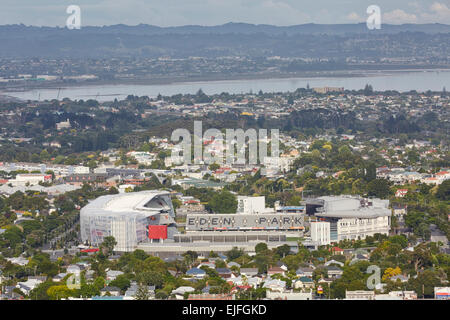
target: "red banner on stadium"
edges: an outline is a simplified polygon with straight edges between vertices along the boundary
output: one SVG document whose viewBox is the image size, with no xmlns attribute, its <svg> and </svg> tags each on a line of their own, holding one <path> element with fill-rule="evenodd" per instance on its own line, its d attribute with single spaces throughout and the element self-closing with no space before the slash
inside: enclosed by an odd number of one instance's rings
<svg viewBox="0 0 450 320">
<path fill-rule="evenodd" d="M 149 225 L 148 230 L 149 231 L 148 234 L 149 239 L 167 239 L 167 226 L 165 225 Z"/>
</svg>

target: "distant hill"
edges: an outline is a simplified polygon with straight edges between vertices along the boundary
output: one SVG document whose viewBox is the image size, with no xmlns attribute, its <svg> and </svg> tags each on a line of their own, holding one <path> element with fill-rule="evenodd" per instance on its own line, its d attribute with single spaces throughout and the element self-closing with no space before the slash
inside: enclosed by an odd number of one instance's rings
<svg viewBox="0 0 450 320">
<path fill-rule="evenodd" d="M 223 25 L 211 26 L 190 25 L 171 27 L 161 27 L 145 24 L 141 24 L 132 26 L 121 24 L 106 26 L 85 26 L 75 32 L 84 34 L 99 33 L 103 34 L 106 33 L 144 35 L 190 34 L 224 34 L 228 33 L 249 34 L 263 33 L 269 35 L 319 34 L 338 35 L 351 34 L 364 34 L 375 33 L 380 34 L 405 32 L 444 33 L 450 33 L 450 25 L 436 23 L 434 24 L 405 24 L 399 25 L 383 24 L 381 30 L 369 30 L 365 23 L 351 24 L 313 24 L 315 23 L 289 26 L 278 26 L 263 24 L 258 25 L 245 23 L 235 23 L 231 22 Z M 22 24 L 20 25 L 6 25 L 0 26 L 0 35 L 7 34 L 13 35 L 28 34 L 40 34 L 45 33 L 50 35 L 61 34 L 74 31 L 59 27 L 46 27 L 26 26 Z"/>
<path fill-rule="evenodd" d="M 229 55 L 268 56 L 273 55 L 310 57 L 315 55 L 324 57 L 342 54 L 358 55 L 366 43 L 377 41 L 387 43 L 394 43 L 398 53 L 407 52 L 419 44 L 435 47 L 437 51 L 446 49 L 449 45 L 450 25 L 438 24 L 413 24 L 393 25 L 383 24 L 381 30 L 368 30 L 365 23 L 325 25 L 319 24 L 308 24 L 288 26 L 257 25 L 242 23 L 228 23 L 223 25 L 213 26 L 198 26 L 160 27 L 142 24 L 134 26 L 120 25 L 102 26 L 104 27 L 89 26 L 83 27 L 79 30 L 71 30 L 59 27 L 40 27 L 20 25 L 0 25 L 0 41 L 1 45 L 0 58 L 25 57 L 123 57 L 130 56 L 149 57 L 172 56 L 176 57 L 199 56 L 211 57 Z M 447 44 L 442 48 L 442 41 Z M 343 41 L 347 47 L 343 48 Z M 378 53 L 383 56 L 383 52 Z"/>
</svg>

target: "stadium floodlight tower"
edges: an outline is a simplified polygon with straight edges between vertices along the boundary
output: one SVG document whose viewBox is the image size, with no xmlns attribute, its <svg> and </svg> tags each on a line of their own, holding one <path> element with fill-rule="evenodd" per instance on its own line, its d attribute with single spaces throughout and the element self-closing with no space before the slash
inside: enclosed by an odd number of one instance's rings
<svg viewBox="0 0 450 320">
<path fill-rule="evenodd" d="M 113 236 L 117 242 L 114 251 L 125 252 L 133 251 L 136 247 L 138 243 L 153 241 L 163 242 L 166 239 L 173 239 L 173 235 L 177 232 L 176 224 L 174 219 L 175 214 L 169 192 L 157 190 L 134 192 L 102 196 L 92 201 L 80 210 L 80 218 L 81 238 L 83 242 L 87 242 L 91 245 L 98 246 L 103 242 L 104 237 L 109 236 Z"/>
</svg>

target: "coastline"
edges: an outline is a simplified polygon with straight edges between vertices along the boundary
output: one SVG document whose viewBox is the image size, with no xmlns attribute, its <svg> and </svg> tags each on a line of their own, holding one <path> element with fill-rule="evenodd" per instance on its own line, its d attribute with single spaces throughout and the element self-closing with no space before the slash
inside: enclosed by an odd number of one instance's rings
<svg viewBox="0 0 450 320">
<path fill-rule="evenodd" d="M 11 86 L 0 87 L 0 96 L 8 96 L 8 93 L 21 92 L 27 92 L 39 89 L 64 89 L 82 87 L 111 86 L 132 85 L 146 85 L 150 86 L 155 85 L 192 84 L 208 82 L 229 82 L 245 80 L 296 80 L 330 78 L 367 78 L 379 76 L 387 76 L 395 74 L 408 73 L 433 72 L 450 72 L 450 68 L 426 68 L 416 69 L 396 69 L 374 70 L 351 70 L 306 72 L 296 73 L 278 73 L 256 74 L 207 75 L 193 76 L 169 77 L 163 77 L 147 79 L 128 79 L 100 80 L 77 82 L 62 82 L 36 83 L 36 85 L 30 83 Z"/>
</svg>

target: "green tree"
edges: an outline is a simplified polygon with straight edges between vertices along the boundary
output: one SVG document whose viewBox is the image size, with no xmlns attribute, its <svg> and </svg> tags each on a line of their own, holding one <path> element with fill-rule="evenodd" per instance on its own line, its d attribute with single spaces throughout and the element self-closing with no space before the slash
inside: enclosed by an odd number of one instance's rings
<svg viewBox="0 0 450 320">
<path fill-rule="evenodd" d="M 260 243 L 258 243 L 255 247 L 255 252 L 258 254 L 264 252 L 268 250 L 268 247 L 266 243 L 262 242 Z"/>
<path fill-rule="evenodd" d="M 439 199 L 446 201 L 450 200 L 450 179 L 443 181 L 439 186 L 436 193 L 436 197 Z"/>
<path fill-rule="evenodd" d="M 119 288 L 123 291 L 125 291 L 130 285 L 130 281 L 127 276 L 128 275 L 122 274 L 120 275 L 118 275 L 114 280 L 109 283 L 110 286 L 114 286 Z"/>
<path fill-rule="evenodd" d="M 150 296 L 147 285 L 141 284 L 139 284 L 136 292 L 135 299 L 138 300 L 149 300 L 150 298 Z"/>
<path fill-rule="evenodd" d="M 100 246 L 100 247 L 102 250 L 103 254 L 104 254 L 107 256 L 111 255 L 113 252 L 114 248 L 117 244 L 117 242 L 113 236 L 105 236 L 102 243 Z"/>
<path fill-rule="evenodd" d="M 228 191 L 224 190 L 223 190 L 219 193 L 214 194 L 208 203 L 208 205 L 209 209 L 216 213 L 235 213 L 237 209 L 237 200 L 235 195 Z"/>
<path fill-rule="evenodd" d="M 389 182 L 385 179 L 375 179 L 370 182 L 369 182 L 367 186 L 368 194 L 369 197 L 372 196 L 384 199 L 388 197 L 390 193 L 390 189 Z"/>
</svg>

